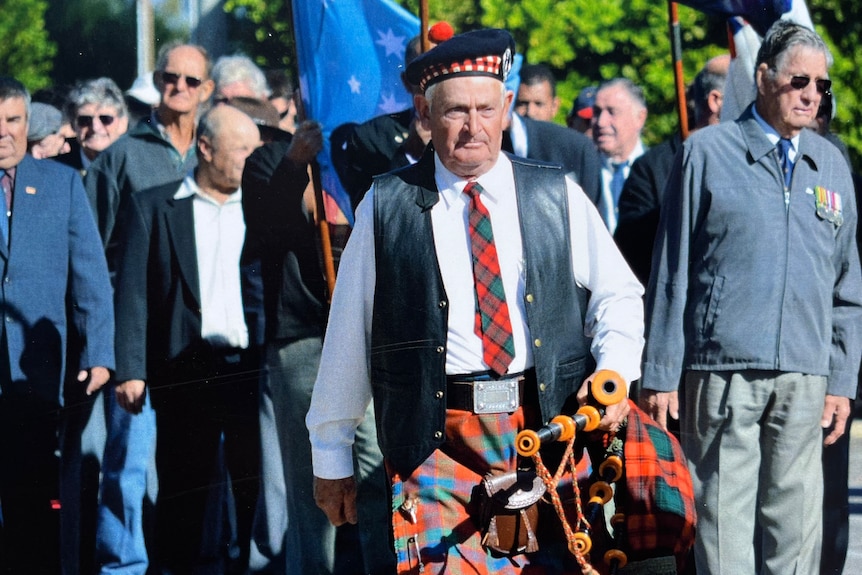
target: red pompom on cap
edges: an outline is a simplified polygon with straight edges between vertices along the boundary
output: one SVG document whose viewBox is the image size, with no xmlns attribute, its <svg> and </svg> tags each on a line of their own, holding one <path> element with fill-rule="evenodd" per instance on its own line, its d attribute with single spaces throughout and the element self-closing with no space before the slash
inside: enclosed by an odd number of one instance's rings
<svg viewBox="0 0 862 575">
<path fill-rule="evenodd" d="M 450 39 L 454 35 L 454 31 L 451 25 L 445 21 L 441 21 L 430 27 L 428 33 L 428 37 L 431 42 L 438 44 Z"/>
</svg>

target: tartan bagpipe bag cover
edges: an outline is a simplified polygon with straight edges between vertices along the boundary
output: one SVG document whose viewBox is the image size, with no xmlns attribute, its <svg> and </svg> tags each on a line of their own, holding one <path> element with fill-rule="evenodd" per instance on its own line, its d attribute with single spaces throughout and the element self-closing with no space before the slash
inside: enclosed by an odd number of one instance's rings
<svg viewBox="0 0 862 575">
<path fill-rule="evenodd" d="M 675 555 L 678 571 L 682 571 L 686 556 L 694 542 L 696 516 L 692 480 L 679 441 L 671 434 L 663 429 L 629 399 L 631 409 L 625 430 L 624 453 L 627 496 L 626 513 L 626 536 L 631 560 L 639 560 L 663 555 Z"/>
</svg>

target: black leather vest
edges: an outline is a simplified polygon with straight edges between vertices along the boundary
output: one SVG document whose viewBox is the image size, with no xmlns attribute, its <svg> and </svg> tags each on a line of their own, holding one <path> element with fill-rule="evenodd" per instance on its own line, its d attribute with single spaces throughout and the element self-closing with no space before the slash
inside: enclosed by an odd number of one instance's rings
<svg viewBox="0 0 862 575">
<path fill-rule="evenodd" d="M 376 179 L 374 195 L 375 214 L 376 283 L 370 353 L 372 385 L 381 451 L 393 467 L 405 478 L 444 441 L 446 398 L 445 362 L 447 339 L 448 302 L 438 265 L 431 224 L 431 209 L 439 199 L 433 172 L 433 154 L 428 154 L 416 165 Z M 578 389 L 594 364 L 589 351 L 590 342 L 584 335 L 584 317 L 588 293 L 576 285 L 572 269 L 566 188 L 563 173 L 559 168 L 510 156 L 514 168 L 525 263 L 524 301 L 535 364 L 542 421 L 547 422 L 561 411 L 566 399 Z"/>
</svg>

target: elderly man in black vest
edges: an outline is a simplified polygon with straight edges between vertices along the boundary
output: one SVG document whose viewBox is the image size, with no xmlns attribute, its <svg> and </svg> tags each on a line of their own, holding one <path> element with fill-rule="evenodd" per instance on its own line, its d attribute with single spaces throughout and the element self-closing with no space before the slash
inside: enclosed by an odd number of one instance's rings
<svg viewBox="0 0 862 575">
<path fill-rule="evenodd" d="M 503 87 L 515 48 L 511 36 L 503 30 L 482 30 L 455 36 L 410 63 L 407 77 L 422 88 L 414 102 L 424 129 L 430 130 L 432 143 L 419 163 L 377 179 L 358 209 L 356 225 L 342 258 L 321 364 L 307 421 L 313 449 L 316 500 L 334 524 L 357 521 L 351 447 L 354 432 L 370 399 L 374 398 L 380 444 L 392 486 L 394 547 L 400 573 L 421 567 L 427 573 L 495 572 L 542 564 L 561 571 L 565 554 L 553 539 L 539 541 L 539 552 L 515 552 L 504 558 L 485 549 L 470 494 L 485 476 L 512 472 L 519 464 L 513 445 L 518 430 L 540 426 L 562 411 L 565 402 L 586 401 L 585 381 L 596 367 L 618 370 L 628 381 L 638 378 L 642 344 L 642 289 L 620 255 L 593 205 L 560 168 L 500 153 L 504 122 L 513 95 Z M 615 430 L 629 412 L 626 400 L 607 407 L 600 428 Z M 500 389 L 505 401 L 480 397 L 482 388 Z"/>
</svg>

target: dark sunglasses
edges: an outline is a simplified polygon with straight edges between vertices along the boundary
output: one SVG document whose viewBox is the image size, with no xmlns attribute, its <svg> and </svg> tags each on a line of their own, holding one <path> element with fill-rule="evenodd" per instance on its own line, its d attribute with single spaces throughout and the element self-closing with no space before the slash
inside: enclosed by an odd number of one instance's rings
<svg viewBox="0 0 862 575">
<path fill-rule="evenodd" d="M 794 90 L 802 90 L 806 88 L 811 81 L 811 78 L 807 76 L 792 76 L 789 83 Z M 828 79 L 818 79 L 814 81 L 818 92 L 822 94 L 829 94 L 832 86 L 832 81 Z"/>
<path fill-rule="evenodd" d="M 76 123 L 79 128 L 84 128 L 91 127 L 94 122 L 94 118 L 98 118 L 102 125 L 107 127 L 113 123 L 116 116 L 104 114 L 95 116 L 89 115 L 79 115 L 76 119 Z"/>
<path fill-rule="evenodd" d="M 185 79 L 186 84 L 189 88 L 194 89 L 198 88 L 203 82 L 201 78 L 163 71 L 161 73 L 161 77 L 164 83 L 174 85 L 178 83 L 181 77 Z"/>
</svg>

